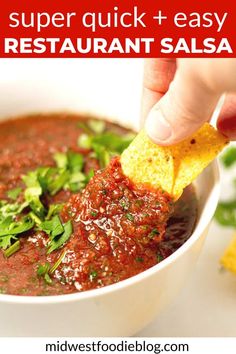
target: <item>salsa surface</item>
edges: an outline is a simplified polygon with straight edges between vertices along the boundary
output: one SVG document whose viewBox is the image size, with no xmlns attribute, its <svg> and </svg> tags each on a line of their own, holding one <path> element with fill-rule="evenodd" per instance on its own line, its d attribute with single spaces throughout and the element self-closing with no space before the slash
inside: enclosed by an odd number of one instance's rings
<svg viewBox="0 0 236 354">
<path fill-rule="evenodd" d="M 14 197 L 14 203 L 23 204 L 25 183 L 21 177 L 43 166 L 52 168 L 63 163 L 63 156 L 69 151 L 78 155 L 73 155 L 79 164 L 82 160 L 81 171 L 74 173 L 69 183 L 51 193 L 45 193 L 40 197 L 43 205 L 49 208 L 50 205 L 62 205 L 58 215 L 62 224 L 71 223 L 72 231 L 65 243 L 48 254 L 48 242 L 52 232 L 42 227 L 35 216 L 36 223 L 34 227 L 19 236 L 19 249 L 7 258 L 4 249 L 0 250 L 0 293 L 19 295 L 58 295 L 93 289 L 112 284 L 137 274 L 155 265 L 178 249 L 190 236 L 195 225 L 197 213 L 197 204 L 193 187 L 188 187 L 178 202 L 174 206 L 169 196 L 161 191 L 154 192 L 141 188 L 137 189 L 122 173 L 118 157 L 113 157 L 125 147 L 120 144 L 118 137 L 126 136 L 129 132 L 125 129 L 114 124 L 106 123 L 97 126 L 95 121 L 92 134 L 97 137 L 92 147 L 82 142 L 91 132 L 91 127 L 88 127 L 86 117 L 64 114 L 59 115 L 39 115 L 4 122 L 0 124 L 0 200 L 13 204 L 9 191 L 19 190 L 19 194 Z M 91 175 L 84 185 L 78 189 L 76 184 L 81 183 L 79 177 L 88 176 L 92 170 L 96 176 Z M 103 143 L 112 153 L 103 150 Z M 28 213 L 28 205 L 22 213 Z M 110 159 L 112 154 L 111 163 L 104 169 Z M 55 160 L 55 155 L 59 152 L 59 157 Z M 117 141 L 116 148 L 113 141 Z M 60 239 L 58 235 L 54 240 Z"/>
</svg>

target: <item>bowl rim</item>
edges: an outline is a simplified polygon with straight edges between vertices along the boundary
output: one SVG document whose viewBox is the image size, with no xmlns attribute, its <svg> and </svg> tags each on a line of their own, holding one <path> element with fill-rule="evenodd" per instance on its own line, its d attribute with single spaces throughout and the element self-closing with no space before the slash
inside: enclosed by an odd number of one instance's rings
<svg viewBox="0 0 236 354">
<path fill-rule="evenodd" d="M 220 195 L 220 188 L 219 167 L 217 162 L 215 159 L 208 168 L 212 169 L 213 176 L 212 189 L 209 195 L 209 199 L 211 200 L 211 208 L 208 208 L 204 222 L 198 224 L 189 238 L 185 243 L 168 257 L 156 265 L 134 276 L 116 283 L 101 288 L 69 294 L 44 296 L 26 296 L 20 295 L 0 294 L 0 303 L 19 304 L 31 305 L 38 304 L 46 305 L 51 304 L 61 304 L 97 298 L 121 290 L 123 290 L 148 278 L 159 272 L 163 269 L 168 267 L 191 248 L 194 243 L 199 239 L 206 228 L 209 224 L 214 214 Z"/>
</svg>

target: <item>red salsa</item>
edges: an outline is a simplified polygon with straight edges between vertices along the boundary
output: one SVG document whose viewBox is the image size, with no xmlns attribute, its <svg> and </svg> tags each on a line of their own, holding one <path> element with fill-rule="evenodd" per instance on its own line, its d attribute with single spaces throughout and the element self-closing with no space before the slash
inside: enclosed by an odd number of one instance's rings
<svg viewBox="0 0 236 354">
<path fill-rule="evenodd" d="M 139 273 L 155 265 L 178 249 L 190 236 L 195 224 L 197 212 L 197 204 L 193 187 L 188 187 L 175 205 L 168 194 L 162 191 L 153 191 L 133 185 L 128 178 L 123 175 L 118 155 L 128 146 L 134 135 L 118 125 L 76 115 L 62 114 L 60 115 L 41 115 L 2 122 L 0 126 L 0 293 L 19 295 L 53 295 L 73 293 L 101 287 L 121 281 Z"/>
</svg>

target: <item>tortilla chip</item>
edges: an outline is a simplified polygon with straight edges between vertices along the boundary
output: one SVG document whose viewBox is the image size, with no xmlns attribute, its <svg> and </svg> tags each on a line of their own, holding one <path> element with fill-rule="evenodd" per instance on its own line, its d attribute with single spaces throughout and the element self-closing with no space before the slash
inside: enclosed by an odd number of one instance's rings
<svg viewBox="0 0 236 354">
<path fill-rule="evenodd" d="M 171 146 L 159 146 L 152 142 L 143 129 L 121 156 L 121 163 L 124 174 L 130 178 L 136 184 L 140 184 L 147 185 L 154 189 L 161 188 L 170 194 L 174 199 L 178 199 L 182 193 L 184 188 L 189 185 L 218 154 L 228 142 L 226 137 L 224 136 L 209 124 L 205 123 L 199 130 L 189 138 L 182 142 Z"/>
<path fill-rule="evenodd" d="M 233 238 L 233 239 L 228 247 L 225 252 L 220 261 L 221 265 L 226 269 L 236 274 L 236 234 Z"/>
</svg>

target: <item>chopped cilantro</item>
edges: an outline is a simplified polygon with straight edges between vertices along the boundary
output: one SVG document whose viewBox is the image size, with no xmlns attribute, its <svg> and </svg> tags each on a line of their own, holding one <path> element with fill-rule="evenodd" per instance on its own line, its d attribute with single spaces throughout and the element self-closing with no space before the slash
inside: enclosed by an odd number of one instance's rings
<svg viewBox="0 0 236 354">
<path fill-rule="evenodd" d="M 55 161 L 58 168 L 66 168 L 68 164 L 68 159 L 67 154 L 59 152 L 58 152 L 54 154 L 53 157 Z"/>
<path fill-rule="evenodd" d="M 65 204 L 62 203 L 58 204 L 51 204 L 49 207 L 48 212 L 46 217 L 46 221 L 47 220 L 51 219 L 51 217 L 55 216 L 55 215 L 60 213 L 64 205 Z"/>
<path fill-rule="evenodd" d="M 78 121 L 77 125 L 82 131 L 89 135 L 92 134 L 93 134 L 93 132 L 88 126 L 86 123 L 87 122 L 81 122 L 83 121 L 79 122 Z"/>
<path fill-rule="evenodd" d="M 70 172 L 67 170 L 58 170 L 53 179 L 49 180 L 48 186 L 48 190 L 52 196 L 56 194 L 61 190 L 63 189 L 63 188 L 69 180 L 70 176 Z"/>
<path fill-rule="evenodd" d="M 22 190 L 22 188 L 18 187 L 14 189 L 8 191 L 7 194 L 8 198 L 13 199 L 11 200 L 16 200 L 20 194 Z"/>
<path fill-rule="evenodd" d="M 42 194 L 42 189 L 40 185 L 33 187 L 29 187 L 25 189 L 24 196 L 26 201 L 34 213 L 40 218 L 44 218 L 45 212 L 45 208 L 40 199 L 40 197 Z"/>
<path fill-rule="evenodd" d="M 97 271 L 94 270 L 90 272 L 89 277 L 90 281 L 92 281 L 96 279 L 98 275 Z"/>
<path fill-rule="evenodd" d="M 44 275 L 49 272 L 50 268 L 50 264 L 48 263 L 44 263 L 46 264 L 40 264 L 38 267 L 37 271 L 37 275 L 40 276 Z"/>
<path fill-rule="evenodd" d="M 97 144 L 104 147 L 109 151 L 116 152 L 114 153 L 120 154 L 122 153 L 124 149 L 126 149 L 134 138 L 135 136 L 136 135 L 132 134 L 119 135 L 115 133 L 111 132 L 105 132 L 105 133 L 98 135 L 94 136 L 92 143 Z"/>
<path fill-rule="evenodd" d="M 47 254 L 49 254 L 55 250 L 59 248 L 66 243 L 69 239 L 73 231 L 72 223 L 70 220 L 64 224 L 63 225 L 64 230 L 62 234 L 58 235 L 57 236 L 52 238 L 48 244 L 48 249 Z"/>
<path fill-rule="evenodd" d="M 29 214 L 29 215 L 35 223 L 36 225 L 40 225 L 42 222 L 42 221 L 32 210 Z"/>
<path fill-rule="evenodd" d="M 50 220 L 45 221 L 40 224 L 40 229 L 48 234 L 50 238 L 51 239 L 53 240 L 56 236 L 60 235 L 64 232 L 64 228 L 58 215 L 56 215 Z"/>
<path fill-rule="evenodd" d="M 20 249 L 20 242 L 18 238 L 28 231 L 34 229 L 43 231 L 48 235 L 47 254 L 48 254 L 58 249 L 68 241 L 73 231 L 72 223 L 70 220 L 64 223 L 60 219 L 59 214 L 64 204 L 56 204 L 48 205 L 48 200 L 47 195 L 55 195 L 62 190 L 69 190 L 76 192 L 82 190 L 94 175 L 94 171 L 90 170 L 88 173 L 84 173 L 85 162 L 82 154 L 70 150 L 66 152 L 56 152 L 53 156 L 55 163 L 55 167 L 45 166 L 40 167 L 28 172 L 21 178 L 26 187 L 22 188 L 18 187 L 8 191 L 6 196 L 15 203 L 5 200 L 0 200 L 0 246 L 4 251 L 4 256 L 9 257 Z M 135 136 L 129 134 L 121 135 L 106 131 L 106 124 L 102 121 L 93 119 L 85 123 L 81 122 L 78 125 L 83 131 L 78 140 L 78 145 L 83 148 L 92 150 L 90 156 L 96 157 L 102 169 L 107 166 L 112 156 L 119 154 L 127 147 Z M 51 284 L 52 280 L 50 276 L 58 267 L 61 263 L 65 255 L 66 251 L 65 250 L 51 268 L 49 263 L 38 266 L 37 275 L 42 276 L 47 284 Z M 92 282 L 98 275 L 94 269 L 89 276 Z M 126 214 L 127 220 L 134 221 L 133 214 Z M 21 193 L 24 200 L 21 204 L 16 202 Z M 92 210 L 91 215 L 97 217 L 97 212 Z M 122 205 L 126 210 L 129 206 Z M 102 192 L 106 195 L 106 189 Z"/>
<path fill-rule="evenodd" d="M 85 187 L 87 180 L 85 174 L 84 174 L 81 172 L 75 172 L 71 174 L 70 179 L 68 184 L 68 188 L 73 192 L 77 192 L 83 188 Z"/>
<path fill-rule="evenodd" d="M 46 264 L 42 264 L 38 266 L 37 273 L 38 276 L 43 277 L 45 282 L 50 285 L 51 283 L 52 285 L 52 280 L 49 275 L 50 268 L 50 264 L 48 263 L 44 263 Z"/>
<path fill-rule="evenodd" d="M 59 266 L 62 262 L 66 254 L 66 251 L 64 251 L 60 256 L 53 266 L 50 268 L 49 273 L 51 274 L 55 272 L 55 271 Z"/>
<path fill-rule="evenodd" d="M 87 124 L 90 129 L 96 134 L 100 134 L 104 132 L 106 127 L 106 123 L 102 120 L 97 120 L 93 119 L 95 120 L 88 120 L 88 123 Z"/>
<path fill-rule="evenodd" d="M 119 202 L 120 206 L 125 210 L 128 210 L 129 208 L 129 203 L 128 199 L 121 199 Z"/>
<path fill-rule="evenodd" d="M 125 215 L 128 220 L 133 222 L 134 220 L 134 216 L 132 214 L 128 213 L 126 214 Z"/>
<path fill-rule="evenodd" d="M 25 232 L 33 228 L 34 224 L 34 222 L 30 216 L 28 215 L 23 217 L 18 221 L 14 221 L 11 216 L 7 218 L 0 224 L 0 237 L 2 237 L 12 235 L 17 235 Z"/>
<path fill-rule="evenodd" d="M 1 237 L 0 240 L 0 249 L 1 247 L 4 251 L 5 250 L 9 247 L 11 246 L 12 242 L 12 241 L 17 239 L 16 237 L 12 235 L 7 235 L 9 236 Z"/>
<path fill-rule="evenodd" d="M 86 132 L 80 136 L 78 140 L 78 146 L 84 148 L 92 149 L 95 155 L 99 162 L 100 168 L 106 167 L 110 163 L 110 158 L 114 155 L 121 154 L 126 147 L 131 143 L 135 136 L 134 134 L 119 135 L 113 132 L 105 132 L 105 125 L 103 130 L 102 128 L 103 122 L 99 121 L 95 121 L 92 124 L 93 126 L 95 122 L 96 128 L 93 130 L 91 124 L 87 126 L 83 124 L 79 126 Z"/>
<path fill-rule="evenodd" d="M 91 136 L 88 136 L 90 135 L 83 133 L 85 134 L 81 134 L 78 139 L 78 146 L 84 149 L 91 149 L 92 145 L 92 141 Z"/>
<path fill-rule="evenodd" d="M 2 203 L 2 207 L 0 207 L 0 248 L 6 251 L 6 255 L 10 254 L 13 250 L 17 251 L 17 247 L 18 243 L 14 243 L 15 246 L 12 249 L 11 246 L 13 246 L 12 242 L 17 240 L 17 237 L 21 234 L 33 228 L 34 222 L 29 214 L 20 218 L 15 219 L 26 206 L 25 202 L 21 205 L 15 204 L 8 204 Z"/>
<path fill-rule="evenodd" d="M 144 260 L 142 257 L 138 256 L 137 258 L 136 256 L 136 261 L 139 262 L 141 262 L 141 264 Z"/>
<path fill-rule="evenodd" d="M 44 278 L 45 282 L 49 285 L 53 283 L 51 282 L 53 282 L 48 273 L 47 272 L 44 276 Z"/>
<path fill-rule="evenodd" d="M 68 163 L 68 167 L 71 172 L 77 172 L 81 171 L 83 167 L 84 161 L 83 155 L 70 151 L 67 153 Z"/>
<path fill-rule="evenodd" d="M 86 182 L 88 183 L 90 180 L 94 175 L 94 171 L 92 168 L 88 173 L 86 177 Z"/>
<path fill-rule="evenodd" d="M 162 261 L 164 258 L 161 253 L 157 253 L 157 261 L 158 263 Z"/>
<path fill-rule="evenodd" d="M 21 204 L 15 203 L 11 204 L 6 202 L 7 201 L 1 201 L 0 204 L 0 222 L 10 216 L 14 217 L 20 214 L 28 205 L 28 203 L 26 202 Z"/>
<path fill-rule="evenodd" d="M 102 145 L 98 144 L 93 144 L 93 149 L 95 153 L 96 157 L 97 158 L 99 162 L 100 168 L 104 168 L 109 164 L 111 155 L 107 149 Z"/>
<path fill-rule="evenodd" d="M 157 230 L 159 229 L 154 228 L 148 235 L 149 238 L 151 239 L 160 234 L 161 233 Z"/>
</svg>

